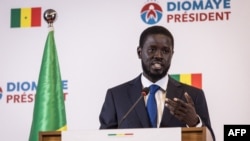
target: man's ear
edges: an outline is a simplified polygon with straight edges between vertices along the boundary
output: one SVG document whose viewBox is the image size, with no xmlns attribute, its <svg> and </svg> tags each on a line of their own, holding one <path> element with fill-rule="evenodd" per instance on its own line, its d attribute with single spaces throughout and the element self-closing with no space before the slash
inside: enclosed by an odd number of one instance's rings
<svg viewBox="0 0 250 141">
<path fill-rule="evenodd" d="M 137 48 L 137 54 L 139 59 L 141 59 L 142 49 L 139 45 Z"/>
</svg>

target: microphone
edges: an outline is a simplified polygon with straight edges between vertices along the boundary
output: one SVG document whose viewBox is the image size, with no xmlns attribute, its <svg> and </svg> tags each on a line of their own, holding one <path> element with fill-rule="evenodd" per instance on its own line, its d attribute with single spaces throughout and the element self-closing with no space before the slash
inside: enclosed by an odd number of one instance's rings
<svg viewBox="0 0 250 141">
<path fill-rule="evenodd" d="M 141 95 L 137 100 L 131 107 L 127 112 L 122 118 L 118 124 L 118 129 L 120 126 L 127 117 L 135 107 L 141 99 L 149 93 L 149 89 L 150 88 L 146 87 L 142 89 L 141 94 Z"/>
</svg>

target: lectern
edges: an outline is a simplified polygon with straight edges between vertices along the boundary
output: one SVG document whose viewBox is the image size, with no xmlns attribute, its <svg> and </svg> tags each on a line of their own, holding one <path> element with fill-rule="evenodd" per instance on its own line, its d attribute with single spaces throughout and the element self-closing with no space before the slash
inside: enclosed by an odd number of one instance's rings
<svg viewBox="0 0 250 141">
<path fill-rule="evenodd" d="M 209 130 L 205 127 L 201 127 L 197 128 L 196 127 L 193 127 L 189 128 L 181 128 L 181 140 L 184 141 L 213 141 Z M 39 135 L 39 141 L 62 141 L 62 132 L 58 131 L 46 131 L 44 132 L 40 132 Z M 97 132 L 101 131 L 103 130 L 99 130 Z"/>
</svg>

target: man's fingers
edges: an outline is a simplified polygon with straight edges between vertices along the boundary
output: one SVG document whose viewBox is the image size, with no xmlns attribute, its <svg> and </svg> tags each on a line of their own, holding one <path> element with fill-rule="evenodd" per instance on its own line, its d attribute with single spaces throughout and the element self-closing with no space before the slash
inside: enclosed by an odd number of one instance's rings
<svg viewBox="0 0 250 141">
<path fill-rule="evenodd" d="M 183 101 L 182 99 L 176 98 L 170 99 L 166 98 L 166 104 L 165 104 L 168 109 L 169 109 L 171 114 L 175 116 L 175 117 L 181 121 L 185 122 L 186 123 L 190 126 L 193 126 L 196 121 L 196 115 L 197 115 L 194 108 L 194 104 L 193 100 L 187 92 L 186 93 L 185 91 L 184 96 L 187 102 Z"/>
<path fill-rule="evenodd" d="M 192 99 L 186 91 L 184 94 L 184 95 L 187 101 L 187 103 L 191 103 L 189 104 L 194 105 L 194 103 Z"/>
<path fill-rule="evenodd" d="M 176 114 L 179 115 L 183 115 L 183 113 L 186 113 L 186 103 L 179 99 L 175 98 L 172 100 L 171 100 L 167 98 L 166 97 L 166 102 L 165 106 L 168 107 L 169 111 L 170 109 L 171 114 L 176 115 Z"/>
<path fill-rule="evenodd" d="M 176 102 L 170 99 L 166 98 L 165 100 L 166 102 L 166 106 L 169 105 L 175 107 L 176 103 Z"/>
<path fill-rule="evenodd" d="M 165 106 L 169 108 L 170 111 L 174 111 L 175 103 L 175 102 L 167 98 L 166 97 L 166 101 L 165 99 L 166 103 Z"/>
</svg>

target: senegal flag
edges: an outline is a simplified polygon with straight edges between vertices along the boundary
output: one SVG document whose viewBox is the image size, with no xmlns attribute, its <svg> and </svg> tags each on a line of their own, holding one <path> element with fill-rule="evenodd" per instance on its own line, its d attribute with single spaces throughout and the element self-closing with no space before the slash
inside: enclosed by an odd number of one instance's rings
<svg viewBox="0 0 250 141">
<path fill-rule="evenodd" d="M 182 83 L 195 87 L 201 89 L 202 87 L 202 74 L 200 73 L 184 73 L 186 74 L 182 73 L 184 74 L 171 74 L 170 76 L 174 79 Z"/>
<path fill-rule="evenodd" d="M 29 27 L 34 27 L 41 26 L 41 7 L 35 7 L 31 8 L 17 8 L 11 9 L 11 28 Z"/>
<path fill-rule="evenodd" d="M 54 38 L 54 31 L 52 27 L 48 34 L 44 49 L 42 61 L 40 69 L 40 73 L 39 75 L 34 104 L 33 117 L 31 128 L 30 132 L 29 141 L 38 141 L 39 137 L 39 131 L 63 131 L 67 129 L 66 118 L 65 106 L 64 99 L 62 83 L 57 52 L 55 43 Z"/>
</svg>

